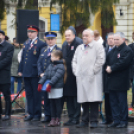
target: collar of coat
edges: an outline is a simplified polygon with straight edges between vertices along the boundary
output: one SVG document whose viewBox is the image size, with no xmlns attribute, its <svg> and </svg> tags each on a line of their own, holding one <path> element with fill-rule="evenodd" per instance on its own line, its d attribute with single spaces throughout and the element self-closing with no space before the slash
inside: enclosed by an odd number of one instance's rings
<svg viewBox="0 0 134 134">
<path fill-rule="evenodd" d="M 117 46 L 117 50 L 119 50 L 119 51 L 125 46 L 126 46 L 125 42 L 122 44 L 118 47 Z"/>
<path fill-rule="evenodd" d="M 95 42 L 94 40 L 92 41 L 87 45 L 92 48 Z M 84 45 L 86 44 L 82 44 L 82 50 L 86 50 L 85 49 Z"/>
</svg>

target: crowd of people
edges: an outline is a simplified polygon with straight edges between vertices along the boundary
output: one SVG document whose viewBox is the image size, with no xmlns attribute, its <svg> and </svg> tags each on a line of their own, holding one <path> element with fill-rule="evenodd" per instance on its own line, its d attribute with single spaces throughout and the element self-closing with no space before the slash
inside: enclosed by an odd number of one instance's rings
<svg viewBox="0 0 134 134">
<path fill-rule="evenodd" d="M 1 97 L 0 100 L 0 117 L 3 121 L 11 119 L 11 103 L 10 94 L 14 94 L 14 80 L 18 82 L 17 92 L 20 92 L 22 80 L 24 81 L 27 103 L 27 108 L 28 116 L 24 117 L 24 121 L 40 121 L 41 117 L 41 102 L 43 97 L 44 103 L 44 112 L 45 116 L 41 122 L 49 122 L 47 127 L 55 127 L 60 125 L 62 111 L 65 101 L 67 105 L 68 117 L 68 121 L 63 124 L 66 126 L 71 126 L 75 125 L 78 128 L 88 127 L 90 121 L 90 128 L 94 128 L 98 127 L 99 106 L 103 100 L 103 92 L 105 96 L 105 111 L 106 121 L 101 124 L 107 125 L 110 129 L 111 127 L 122 128 L 127 127 L 128 123 L 128 115 L 127 92 L 133 80 L 133 74 L 134 50 L 133 43 L 128 46 L 128 41 L 125 37 L 124 33 L 120 32 L 113 33 L 111 32 L 107 34 L 107 40 L 104 41 L 97 30 L 93 31 L 90 29 L 85 29 L 82 33 L 82 39 L 76 36 L 76 32 L 75 28 L 71 26 L 65 30 L 65 41 L 62 45 L 62 49 L 56 45 L 57 32 L 45 32 L 44 37 L 45 42 L 41 41 L 38 37 L 39 28 L 37 26 L 29 25 L 27 27 L 27 33 L 28 39 L 24 44 L 23 50 L 21 49 L 19 44 L 14 37 L 12 45 L 5 40 L 5 32 L 0 29 L 0 92 L 2 92 L 5 98 L 5 115 L 2 119 L 2 114 Z M 81 118 L 81 106 L 83 110 Z M 131 104 L 134 105 L 134 99 Z"/>
</svg>

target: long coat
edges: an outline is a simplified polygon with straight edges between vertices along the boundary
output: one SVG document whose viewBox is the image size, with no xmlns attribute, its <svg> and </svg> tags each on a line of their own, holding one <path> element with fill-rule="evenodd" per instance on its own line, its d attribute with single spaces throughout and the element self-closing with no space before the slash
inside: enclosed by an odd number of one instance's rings
<svg viewBox="0 0 134 134">
<path fill-rule="evenodd" d="M 18 69 L 19 65 L 18 58 L 18 54 L 20 51 L 21 50 L 20 47 L 14 47 L 14 51 L 12 61 L 11 72 L 11 76 L 19 77 L 18 74 Z"/>
<path fill-rule="evenodd" d="M 130 73 L 129 73 L 133 56 L 131 48 L 129 48 L 124 42 L 123 44 L 118 47 L 118 48 L 116 47 L 111 50 L 108 54 L 108 56 L 106 60 L 107 67 L 108 66 L 110 66 L 112 71 L 109 75 L 108 73 L 108 79 L 107 84 L 108 90 L 117 91 L 125 91 L 129 89 L 129 85 Z"/>
<path fill-rule="evenodd" d="M 1 44 L 0 45 L 0 84 L 5 84 L 10 83 L 11 71 L 11 66 L 12 60 L 14 49 L 13 45 L 8 43 L 5 41 Z"/>
<path fill-rule="evenodd" d="M 76 78 L 72 72 L 72 68 L 71 65 L 72 59 L 74 55 L 75 49 L 76 51 L 77 46 L 81 44 L 81 42 L 75 38 L 71 44 L 70 43 L 70 47 L 67 42 L 63 44 L 62 48 L 63 58 L 64 60 L 65 58 L 67 69 L 67 77 L 65 85 L 64 83 L 63 91 L 63 95 L 66 96 L 77 96 L 77 89 L 76 82 Z"/>
<path fill-rule="evenodd" d="M 107 64 L 106 66 L 106 61 L 105 64 L 103 66 L 103 72 L 102 70 L 103 78 L 103 90 L 105 93 L 109 93 L 107 86 L 107 72 L 105 71 Z M 105 55 L 107 60 L 107 56 L 109 52 L 108 53 L 109 49 L 109 47 L 108 44 L 105 48 Z"/>
<path fill-rule="evenodd" d="M 87 45 L 89 46 L 85 48 L 83 44 L 77 47 L 74 57 L 72 61 L 72 65 L 73 71 L 76 77 L 77 83 L 77 101 L 80 103 L 89 102 L 102 101 L 102 67 L 105 61 L 105 52 L 103 47 L 102 44 L 93 41 Z"/>
</svg>

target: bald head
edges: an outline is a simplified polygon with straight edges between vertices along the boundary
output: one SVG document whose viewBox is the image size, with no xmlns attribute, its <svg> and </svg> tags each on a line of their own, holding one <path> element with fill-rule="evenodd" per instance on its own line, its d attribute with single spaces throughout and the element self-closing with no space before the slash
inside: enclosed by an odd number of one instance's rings
<svg viewBox="0 0 134 134">
<path fill-rule="evenodd" d="M 83 42 L 84 44 L 88 44 L 94 40 L 94 32 L 92 30 L 88 29 L 84 30 L 82 34 Z"/>
</svg>

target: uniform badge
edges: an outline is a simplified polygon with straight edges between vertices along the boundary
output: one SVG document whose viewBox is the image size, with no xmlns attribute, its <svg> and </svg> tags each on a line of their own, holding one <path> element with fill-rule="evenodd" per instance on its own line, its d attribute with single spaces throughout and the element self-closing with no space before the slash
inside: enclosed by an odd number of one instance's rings
<svg viewBox="0 0 134 134">
<path fill-rule="evenodd" d="M 37 44 L 37 40 L 35 40 L 34 44 Z"/>
<path fill-rule="evenodd" d="M 36 55 L 37 53 L 36 49 L 37 49 L 36 45 L 34 48 L 33 54 Z"/>
<path fill-rule="evenodd" d="M 74 46 L 71 46 L 71 50 L 74 50 Z"/>
<path fill-rule="evenodd" d="M 48 33 L 51 34 L 51 32 Z"/>
<path fill-rule="evenodd" d="M 120 52 L 117 56 L 117 58 L 120 58 Z"/>
<path fill-rule="evenodd" d="M 50 51 L 47 56 L 50 57 L 48 56 L 52 56 L 51 55 Z"/>
</svg>

